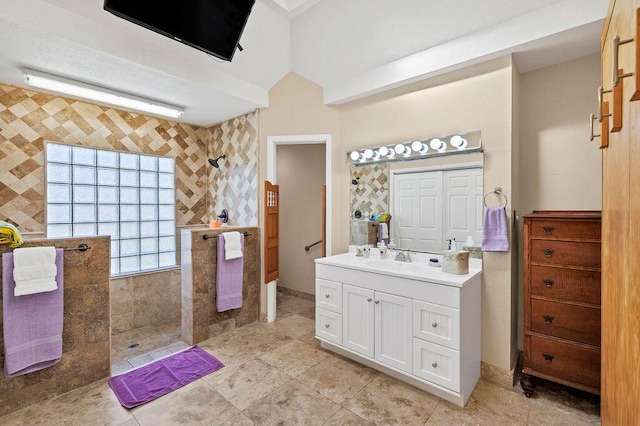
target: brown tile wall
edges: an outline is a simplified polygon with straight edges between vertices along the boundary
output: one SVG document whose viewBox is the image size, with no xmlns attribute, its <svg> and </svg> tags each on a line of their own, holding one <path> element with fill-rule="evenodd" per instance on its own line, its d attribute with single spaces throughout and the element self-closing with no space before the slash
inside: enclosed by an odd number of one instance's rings
<svg viewBox="0 0 640 426">
<path fill-rule="evenodd" d="M 260 237 L 258 227 L 241 227 L 229 229 L 220 229 L 182 230 L 182 339 L 189 344 L 195 344 L 225 331 L 257 321 L 259 316 L 260 300 L 260 256 L 259 245 Z M 244 240 L 243 291 L 243 304 L 241 308 L 223 312 L 216 312 L 216 293 L 215 282 L 217 262 L 217 235 L 228 230 L 251 233 Z M 202 239 L 205 233 L 214 237 L 207 240 Z"/>
<path fill-rule="evenodd" d="M 389 212 L 389 173 L 387 164 L 372 164 L 359 166 L 351 165 L 351 180 L 357 179 L 358 184 L 350 184 L 350 216 L 353 217 L 355 210 L 359 210 L 363 213 L 363 218 L 369 218 L 372 214 L 385 212 Z"/>
<path fill-rule="evenodd" d="M 92 248 L 85 252 L 70 251 L 64 253 L 64 296 L 63 353 L 61 361 L 55 365 L 46 369 L 9 379 L 0 374 L 0 416 L 107 377 L 110 375 L 110 303 L 109 287 L 110 277 L 110 237 L 88 237 L 66 239 L 29 241 L 22 247 L 54 246 L 61 248 L 75 248 L 81 243 L 86 243 Z M 4 342 L 0 334 L 0 364 L 4 369 Z M 0 254 L 13 250 L 6 245 L 0 245 Z M 0 330 L 4 324 L 0 315 Z"/>
<path fill-rule="evenodd" d="M 155 272 L 112 279 L 110 289 L 112 302 L 111 319 L 112 335 L 133 329 L 151 325 L 171 324 L 176 326 L 180 325 L 181 270 L 177 268 L 167 271 Z"/>
<path fill-rule="evenodd" d="M 23 232 L 44 232 L 44 141 L 173 157 L 176 161 L 176 225 L 208 223 L 207 191 L 209 167 L 205 167 L 207 144 L 213 139 L 211 130 L 84 102 L 0 84 L 0 220 L 10 219 Z"/>
</svg>

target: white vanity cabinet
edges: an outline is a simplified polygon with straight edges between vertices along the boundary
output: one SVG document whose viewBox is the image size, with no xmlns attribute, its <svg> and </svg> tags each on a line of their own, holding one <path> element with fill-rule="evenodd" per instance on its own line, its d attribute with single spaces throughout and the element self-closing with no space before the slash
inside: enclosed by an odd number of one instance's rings
<svg viewBox="0 0 640 426">
<path fill-rule="evenodd" d="M 381 266 L 395 269 L 387 273 L 375 263 L 359 260 L 351 253 L 316 260 L 316 335 L 323 347 L 377 369 L 461 406 L 466 403 L 480 376 L 481 320 L 481 270 L 477 268 L 464 276 L 444 274 L 439 268 L 420 269 L 419 264 L 407 265 L 386 264 Z"/>
<path fill-rule="evenodd" d="M 364 288 L 344 284 L 343 289 L 343 346 L 347 348 L 407 372 L 412 372 L 411 324 L 412 318 L 412 300 L 381 292 L 377 292 Z"/>
</svg>

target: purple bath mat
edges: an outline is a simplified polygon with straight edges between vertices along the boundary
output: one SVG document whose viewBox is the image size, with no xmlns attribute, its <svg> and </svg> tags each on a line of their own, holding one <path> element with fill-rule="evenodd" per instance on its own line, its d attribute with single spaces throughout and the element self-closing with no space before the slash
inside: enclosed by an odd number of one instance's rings
<svg viewBox="0 0 640 426">
<path fill-rule="evenodd" d="M 183 351 L 125 373 L 109 378 L 109 384 L 121 404 L 128 409 L 141 405 L 177 389 L 217 370 L 224 366 L 221 362 L 197 345 Z"/>
</svg>

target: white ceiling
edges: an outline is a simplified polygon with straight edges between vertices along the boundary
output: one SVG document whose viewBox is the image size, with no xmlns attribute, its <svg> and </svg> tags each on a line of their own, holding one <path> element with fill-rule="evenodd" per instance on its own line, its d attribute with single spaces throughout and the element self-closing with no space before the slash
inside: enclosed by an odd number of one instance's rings
<svg viewBox="0 0 640 426">
<path fill-rule="evenodd" d="M 103 10 L 103 0 L 0 0 L 0 82 L 23 86 L 20 69 L 30 68 L 185 107 L 184 122 L 208 126 L 268 105 L 268 90 L 291 70 L 324 87 L 325 103 L 341 103 L 512 53 L 521 73 L 599 51 L 599 39 L 609 0 L 257 0 L 241 40 L 244 51 L 236 53 L 232 63 L 219 61 L 197 50 L 116 17 Z"/>
</svg>

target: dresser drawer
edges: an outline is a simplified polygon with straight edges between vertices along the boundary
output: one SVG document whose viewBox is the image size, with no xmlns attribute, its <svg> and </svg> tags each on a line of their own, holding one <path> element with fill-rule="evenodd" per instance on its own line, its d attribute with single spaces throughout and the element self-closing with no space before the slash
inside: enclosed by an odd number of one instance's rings
<svg viewBox="0 0 640 426">
<path fill-rule="evenodd" d="M 460 348 L 460 310 L 415 300 L 413 302 L 413 336 L 457 350 Z"/>
<path fill-rule="evenodd" d="M 561 342 L 536 336 L 525 336 L 525 339 L 530 339 L 529 345 L 524 346 L 529 346 L 528 361 L 525 354 L 525 366 L 538 372 L 598 389 L 600 385 L 600 364 L 601 354 L 599 350 L 580 346 L 567 342 Z"/>
<path fill-rule="evenodd" d="M 601 240 L 601 226 L 600 221 L 583 221 L 573 220 L 569 222 L 565 221 L 549 219 L 536 219 L 531 221 L 531 236 L 538 237 L 580 239 Z"/>
<path fill-rule="evenodd" d="M 316 308 L 316 336 L 337 344 L 342 345 L 342 315 L 319 308 Z"/>
<path fill-rule="evenodd" d="M 413 374 L 424 379 L 449 389 L 455 392 L 460 392 L 460 355 L 458 351 L 447 348 L 418 339 L 413 338 Z"/>
<path fill-rule="evenodd" d="M 316 278 L 316 296 L 317 306 L 330 311 L 338 313 L 342 313 L 342 284 L 338 282 L 326 280 L 320 278 Z"/>
<path fill-rule="evenodd" d="M 573 305 L 560 302 L 532 299 L 531 302 L 531 330 L 534 332 L 588 344 L 596 346 L 600 346 L 600 324 L 601 312 L 599 308 L 595 308 Z"/>
<path fill-rule="evenodd" d="M 550 264 L 562 266 L 579 266 L 595 268 L 600 268 L 601 262 L 601 243 L 559 241 L 545 240 L 531 240 L 531 247 L 530 260 L 537 263 Z"/>
<path fill-rule="evenodd" d="M 531 295 L 563 300 L 579 302 L 600 305 L 601 301 L 601 276 L 600 272 L 594 271 L 588 271 L 536 265 L 531 265 L 530 285 Z"/>
</svg>

